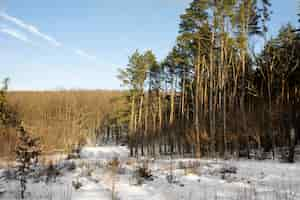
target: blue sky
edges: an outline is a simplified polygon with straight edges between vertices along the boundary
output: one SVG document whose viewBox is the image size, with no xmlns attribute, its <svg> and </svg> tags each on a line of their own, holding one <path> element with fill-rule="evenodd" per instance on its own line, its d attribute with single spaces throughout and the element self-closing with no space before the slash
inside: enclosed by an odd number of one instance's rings
<svg viewBox="0 0 300 200">
<path fill-rule="evenodd" d="M 120 84 L 116 77 L 118 68 L 126 66 L 129 55 L 136 49 L 144 50 L 151 49 L 155 52 L 158 58 L 162 60 L 174 43 L 178 30 L 179 16 L 189 4 L 190 0 L 153 0 L 149 1 L 143 0 L 28 0 L 0 0 L 0 79 L 7 77 L 11 78 L 10 89 L 17 90 L 35 90 L 66 89 L 120 89 Z M 289 22 L 296 24 L 297 0 L 272 0 L 273 17 L 270 26 L 271 34 L 275 34 L 280 26 Z"/>
</svg>

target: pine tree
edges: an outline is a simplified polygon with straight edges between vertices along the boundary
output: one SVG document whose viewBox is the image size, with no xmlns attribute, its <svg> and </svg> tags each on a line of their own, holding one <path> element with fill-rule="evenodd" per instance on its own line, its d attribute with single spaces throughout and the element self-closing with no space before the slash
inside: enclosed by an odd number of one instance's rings
<svg viewBox="0 0 300 200">
<path fill-rule="evenodd" d="M 4 175 L 0 173 L 0 197 L 1 195 L 1 194 L 5 192 L 6 191 L 5 188 L 5 180 L 6 182 Z"/>
<path fill-rule="evenodd" d="M 19 182 L 20 180 L 21 192 L 21 199 L 25 199 L 26 183 L 27 185 L 28 176 L 34 171 L 34 167 L 35 167 L 38 161 L 38 158 L 41 153 L 41 151 L 38 138 L 34 138 L 26 131 L 25 130 L 23 126 L 20 126 L 18 130 L 18 136 L 19 142 L 16 148 L 17 175 Z"/>
<path fill-rule="evenodd" d="M 298 15 L 297 13 L 298 17 L 298 21 L 300 24 L 300 2 L 299 0 L 298 9 Z"/>
<path fill-rule="evenodd" d="M 145 117 L 143 118 L 147 113 L 144 108 L 145 102 L 145 82 L 148 76 L 149 69 L 155 60 L 155 56 L 151 51 L 147 51 L 142 54 L 137 51 L 135 51 L 129 59 L 129 62 L 127 66 L 124 70 L 120 70 L 120 73 L 118 77 L 122 82 L 124 86 L 128 88 L 128 92 L 127 99 L 130 106 L 131 110 L 128 114 L 130 114 L 128 127 L 130 148 L 130 154 L 133 155 L 133 146 L 135 149 L 135 154 L 137 157 L 138 151 L 138 147 L 141 146 L 141 150 L 143 155 L 143 139 L 145 131 L 143 130 L 144 125 Z"/>
<path fill-rule="evenodd" d="M 0 90 L 0 127 L 9 125 L 11 121 L 10 116 L 12 113 L 9 108 L 6 96 L 7 92 L 9 79 L 7 78 L 5 79 L 4 79 L 2 88 Z"/>
<path fill-rule="evenodd" d="M 205 1 L 194 0 L 186 10 L 185 14 L 181 15 L 180 31 L 179 29 L 180 35 L 178 38 L 178 42 L 183 44 L 184 48 L 183 52 L 184 57 L 189 57 L 191 58 L 189 62 L 183 62 L 178 65 L 182 70 L 187 71 L 181 75 L 194 74 L 189 84 L 192 91 L 191 98 L 192 104 L 192 108 L 194 111 L 192 115 L 193 120 L 192 127 L 192 137 L 196 144 L 195 143 L 194 151 L 199 158 L 201 155 L 201 142 L 200 121 L 203 121 L 202 116 L 206 117 L 202 109 L 204 108 L 202 104 L 203 104 L 203 85 L 207 78 L 204 74 L 208 71 L 206 63 L 208 56 L 208 50 L 212 45 L 210 44 L 211 32 L 211 28 L 209 25 L 209 16 L 208 11 L 209 5 L 209 1 L 205 0 Z M 181 77 L 185 79 L 181 80 L 187 84 L 187 77 Z M 181 88 L 185 89 L 186 85 Z M 189 112 L 184 115 L 188 116 Z M 202 130 L 205 128 L 202 126 Z M 202 78 L 205 77 L 205 80 Z M 184 123 L 188 124 L 189 122 Z"/>
<path fill-rule="evenodd" d="M 230 152 L 238 154 L 243 151 L 250 158 L 250 148 L 255 147 L 259 149 L 263 147 L 267 150 L 274 149 L 278 142 L 274 131 L 283 135 L 283 131 L 272 121 L 277 113 L 285 111 L 280 107 L 298 105 L 299 86 L 297 76 L 299 72 L 299 60 L 296 51 L 298 45 L 295 39 L 284 42 L 279 49 L 267 41 L 268 22 L 270 18 L 271 0 L 193 0 L 183 15 L 180 16 L 180 29 L 175 45 L 165 59 L 158 65 L 152 68 L 147 64 L 145 54 L 134 53 L 130 58 L 128 67 L 121 73 L 123 83 L 129 85 L 128 104 L 132 111 L 128 110 L 128 125 L 136 152 L 138 147 L 143 152 L 144 140 L 147 144 L 159 144 L 159 153 L 190 153 L 198 157 L 204 154 L 209 156 L 219 152 L 221 156 Z M 263 48 L 262 54 L 257 58 L 251 42 L 252 35 L 263 36 L 266 44 Z M 157 135 L 151 140 L 146 140 L 152 135 Z M 290 37 L 283 37 L 281 41 L 288 39 Z M 267 143 L 272 145 L 267 148 Z M 300 39 L 298 33 L 296 38 Z M 148 86 L 148 91 L 144 90 Z"/>
</svg>

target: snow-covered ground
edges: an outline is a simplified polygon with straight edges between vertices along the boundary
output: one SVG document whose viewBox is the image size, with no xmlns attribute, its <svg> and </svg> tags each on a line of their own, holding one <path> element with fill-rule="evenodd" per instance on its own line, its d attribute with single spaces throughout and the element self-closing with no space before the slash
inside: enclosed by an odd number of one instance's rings
<svg viewBox="0 0 300 200">
<path fill-rule="evenodd" d="M 138 161 L 128 156 L 129 153 L 126 147 L 109 146 L 111 147 L 87 147 L 82 150 L 81 155 L 81 159 L 73 160 L 61 160 L 56 167 L 60 173 L 56 179 L 53 178 L 46 183 L 46 178 L 47 174 L 41 173 L 37 176 L 29 180 L 27 198 L 31 200 L 39 199 L 52 200 L 109 200 L 113 199 L 128 200 L 189 200 L 198 199 L 255 200 L 265 199 L 268 200 L 300 200 L 300 163 L 290 164 L 286 164 L 275 161 L 229 160 L 231 161 L 217 160 L 177 159 L 171 160 L 167 158 L 162 159 L 139 159 Z M 3 179 L 0 183 L 0 199 L 7 199 L 11 200 L 18 199 L 18 181 L 11 179 Z M 137 177 L 136 172 L 139 167 L 147 167 L 151 173 L 152 177 L 145 179 Z M 0 169 L 0 181 L 2 177 L 7 177 L 7 169 Z M 119 162 L 114 162 L 115 158 L 119 158 Z"/>
</svg>

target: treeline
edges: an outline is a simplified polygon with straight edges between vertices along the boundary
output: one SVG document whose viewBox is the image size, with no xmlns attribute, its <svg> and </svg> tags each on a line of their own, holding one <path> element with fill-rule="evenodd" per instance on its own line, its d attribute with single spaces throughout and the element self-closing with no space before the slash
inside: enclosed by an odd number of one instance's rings
<svg viewBox="0 0 300 200">
<path fill-rule="evenodd" d="M 110 116 L 112 126 L 121 128 L 123 132 L 128 133 L 127 137 L 132 155 L 180 154 L 189 154 L 197 157 L 235 154 L 237 157 L 243 155 L 250 157 L 250 149 L 256 149 L 260 151 L 272 151 L 274 156 L 276 146 L 289 146 L 292 152 L 293 148 L 300 139 L 299 129 L 300 119 L 300 33 L 292 26 L 288 24 L 280 29 L 279 33 L 276 37 L 269 39 L 268 34 L 268 23 L 270 19 L 271 5 L 268 0 L 222 0 L 218 1 L 204 0 L 193 0 L 180 19 L 179 32 L 175 45 L 166 58 L 159 62 L 152 51 L 141 52 L 137 51 L 130 56 L 128 65 L 120 70 L 119 77 L 127 91 L 123 98 L 127 105 Z M 253 37 L 260 39 L 261 50 L 257 51 Z"/>
<path fill-rule="evenodd" d="M 101 133 L 103 128 L 102 124 L 106 119 L 110 112 L 116 109 L 115 100 L 121 95 L 121 91 L 109 91 L 103 90 L 87 91 L 75 90 L 69 91 L 29 92 L 8 92 L 4 87 L 2 90 L 1 111 L 1 115 L 7 115 L 4 113 L 14 113 L 14 118 L 16 118 L 28 132 L 32 133 L 32 137 L 39 138 L 42 146 L 43 154 L 55 150 L 64 150 L 68 151 L 76 145 L 89 143 L 94 144 Z M 15 148 L 17 139 L 17 132 L 15 124 L 7 120 L 6 121 L 0 120 L 0 156 L 4 156 L 13 155 Z"/>
</svg>

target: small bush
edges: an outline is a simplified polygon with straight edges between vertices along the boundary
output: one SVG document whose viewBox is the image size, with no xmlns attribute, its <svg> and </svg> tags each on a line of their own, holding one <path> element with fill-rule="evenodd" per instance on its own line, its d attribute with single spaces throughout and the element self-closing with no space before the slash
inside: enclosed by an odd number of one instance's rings
<svg viewBox="0 0 300 200">
<path fill-rule="evenodd" d="M 82 146 L 80 145 L 76 145 L 78 146 L 72 146 L 71 150 L 68 154 L 67 156 L 67 160 L 76 159 L 80 159 L 80 152 L 82 148 Z"/>
<path fill-rule="evenodd" d="M 112 168 L 118 168 L 120 166 L 120 162 L 118 158 L 116 157 L 115 157 L 110 161 L 108 162 L 108 166 Z"/>
<path fill-rule="evenodd" d="M 237 167 L 228 165 L 224 165 L 220 170 L 220 173 L 223 174 L 236 174 L 237 172 Z"/>
<path fill-rule="evenodd" d="M 73 181 L 72 182 L 72 186 L 73 186 L 75 190 L 79 190 L 83 185 L 78 179 Z"/>
<path fill-rule="evenodd" d="M 69 162 L 68 166 L 67 164 L 67 169 L 68 171 L 72 171 L 76 169 L 76 165 L 75 162 Z"/>
<path fill-rule="evenodd" d="M 59 177 L 60 173 L 60 172 L 52 162 L 51 161 L 49 165 L 46 169 L 46 183 L 48 183 L 52 181 L 55 182 L 58 175 Z"/>
<path fill-rule="evenodd" d="M 147 180 L 151 178 L 152 177 L 151 170 L 147 168 L 143 167 L 139 167 L 137 170 L 138 176 Z"/>
<path fill-rule="evenodd" d="M 132 183 L 134 185 L 141 185 L 143 184 L 145 180 L 150 181 L 154 180 L 153 179 L 153 176 L 151 170 L 150 170 L 148 165 L 148 161 L 144 161 L 142 165 L 137 167 L 137 169 L 133 172 Z"/>
</svg>

